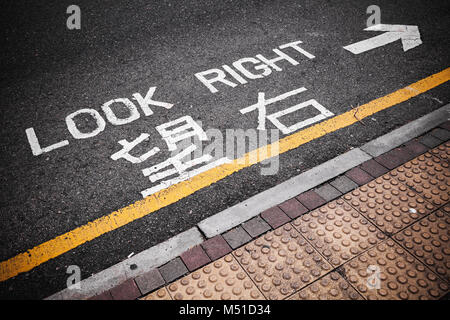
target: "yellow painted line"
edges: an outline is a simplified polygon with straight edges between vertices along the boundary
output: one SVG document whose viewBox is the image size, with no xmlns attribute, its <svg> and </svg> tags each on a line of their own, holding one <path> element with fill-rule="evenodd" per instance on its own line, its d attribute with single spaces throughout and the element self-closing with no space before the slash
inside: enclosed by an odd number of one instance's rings
<svg viewBox="0 0 450 320">
<path fill-rule="evenodd" d="M 396 105 L 444 83 L 450 80 L 450 67 L 442 71 L 394 92 L 327 120 L 283 138 L 271 145 L 257 149 L 246 154 L 241 158 L 229 163 L 213 168 L 186 181 L 180 182 L 132 204 L 93 221 L 41 244 L 27 251 L 0 263 L 0 281 L 4 281 L 19 274 L 30 270 L 49 260 L 65 253 L 87 242 L 169 205 L 192 194 L 197 191 L 210 185 L 244 168 L 279 154 L 286 152 L 327 134 L 348 126 L 364 118 Z M 267 152 L 266 149 L 275 151 Z"/>
</svg>

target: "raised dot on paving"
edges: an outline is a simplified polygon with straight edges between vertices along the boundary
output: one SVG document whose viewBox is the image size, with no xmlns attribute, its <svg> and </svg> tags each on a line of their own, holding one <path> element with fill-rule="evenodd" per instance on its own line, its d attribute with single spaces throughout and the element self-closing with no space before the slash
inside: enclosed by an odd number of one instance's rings
<svg viewBox="0 0 450 320">
<path fill-rule="evenodd" d="M 138 300 L 172 300 L 172 299 L 167 290 L 165 287 L 164 287 L 147 295 L 140 299 Z"/>
<path fill-rule="evenodd" d="M 450 243 L 449 239 L 450 231 L 450 217 L 443 212 L 437 211 L 412 225 L 396 235 L 394 239 L 396 240 L 404 247 L 437 274 L 450 283 Z"/>
<path fill-rule="evenodd" d="M 325 274 L 331 270 L 331 265 L 293 228 L 291 224 L 287 224 L 253 241 L 245 246 L 234 251 L 233 254 L 267 299 L 273 300 L 282 299 L 301 289 L 307 285 Z"/>
<path fill-rule="evenodd" d="M 336 272 L 331 272 L 322 278 L 309 285 L 293 295 L 287 299 L 289 300 L 363 300 L 363 297 L 344 279 Z"/>
<path fill-rule="evenodd" d="M 440 158 L 440 159 L 444 160 L 448 162 L 450 159 L 450 142 L 447 142 L 443 144 L 431 150 L 430 149 L 430 153 Z"/>
<path fill-rule="evenodd" d="M 342 198 L 345 200 L 383 231 L 389 234 L 393 234 L 410 225 L 422 217 L 430 213 L 435 207 L 430 203 L 426 201 L 416 193 L 387 174 L 386 174 L 347 194 Z"/>
<path fill-rule="evenodd" d="M 340 269 L 344 274 L 349 283 L 361 293 L 364 298 L 371 300 L 407 300 L 438 299 L 445 295 L 449 289 L 448 284 L 391 239 L 388 239 L 341 266 Z"/>
<path fill-rule="evenodd" d="M 429 152 L 410 161 L 390 172 L 390 175 L 400 182 L 415 190 L 423 198 L 436 206 L 441 206 L 449 201 L 450 181 L 450 172 L 448 163 L 440 158 L 432 156 Z"/>
<path fill-rule="evenodd" d="M 209 264 L 202 268 L 172 283 L 167 286 L 169 293 L 174 300 L 260 300 L 265 298 L 231 254 L 222 258 Z"/>
<path fill-rule="evenodd" d="M 338 266 L 378 243 L 385 238 L 384 234 L 342 199 L 338 199 L 295 220 L 292 224 L 334 267 Z"/>
</svg>

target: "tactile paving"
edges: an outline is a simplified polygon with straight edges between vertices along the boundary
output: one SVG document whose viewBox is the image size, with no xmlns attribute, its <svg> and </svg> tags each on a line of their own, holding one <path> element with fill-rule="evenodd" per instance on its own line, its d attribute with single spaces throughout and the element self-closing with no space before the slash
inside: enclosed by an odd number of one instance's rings
<svg viewBox="0 0 450 320">
<path fill-rule="evenodd" d="M 424 265 L 391 239 L 388 239 L 341 266 L 340 269 L 347 279 L 366 299 L 407 300 L 430 299 L 438 299 L 447 293 L 449 289 L 448 284 L 431 271 Z M 374 276 L 379 273 L 379 281 L 374 280 Z M 372 270 L 378 271 L 375 274 L 370 272 Z"/>
<path fill-rule="evenodd" d="M 441 212 L 442 211 L 447 214 L 450 215 L 450 204 L 448 204 L 444 206 L 441 208 Z"/>
<path fill-rule="evenodd" d="M 140 299 L 138 300 L 172 300 L 172 299 L 167 290 L 165 287 L 164 287 L 147 295 Z"/>
<path fill-rule="evenodd" d="M 425 199 L 436 206 L 441 206 L 449 201 L 450 183 L 450 175 L 449 164 L 445 161 L 428 153 L 427 153 L 410 161 L 390 172 L 390 175 L 400 182 L 406 185 L 414 190 L 418 193 Z"/>
<path fill-rule="evenodd" d="M 395 236 L 396 240 L 411 253 L 417 257 L 420 261 L 424 263 L 431 269 L 448 282 L 450 282 L 450 243 L 449 239 L 450 233 L 450 217 L 443 212 L 437 211 L 412 225 Z"/>
<path fill-rule="evenodd" d="M 174 282 L 167 287 L 170 294 L 174 300 L 239 300 L 243 299 L 248 300 L 259 300 L 264 299 L 264 297 L 247 275 L 231 254 L 230 254 Z"/>
<path fill-rule="evenodd" d="M 384 234 L 342 199 L 338 199 L 329 203 L 322 207 L 300 217 L 293 222 L 293 226 L 335 267 L 336 267 L 347 261 L 376 244 L 385 238 Z"/>
<path fill-rule="evenodd" d="M 431 150 L 430 149 L 430 153 L 436 156 L 437 156 L 443 160 L 448 161 L 446 162 L 450 161 L 450 142 L 447 142 L 443 144 Z"/>
<path fill-rule="evenodd" d="M 351 192 L 343 196 L 345 200 L 383 231 L 389 234 L 393 234 L 408 226 L 422 217 L 430 213 L 435 208 L 432 204 L 426 201 L 416 193 L 387 174 L 386 174 Z"/>
<path fill-rule="evenodd" d="M 270 232 L 233 252 L 233 254 L 259 288 L 266 298 L 273 300 L 282 299 L 299 290 L 331 270 L 331 266 L 289 223 L 271 232 Z"/>
<path fill-rule="evenodd" d="M 289 297 L 288 300 L 363 300 L 362 296 L 344 279 L 336 272 L 331 272 L 322 278 L 309 285 L 298 292 Z"/>
</svg>

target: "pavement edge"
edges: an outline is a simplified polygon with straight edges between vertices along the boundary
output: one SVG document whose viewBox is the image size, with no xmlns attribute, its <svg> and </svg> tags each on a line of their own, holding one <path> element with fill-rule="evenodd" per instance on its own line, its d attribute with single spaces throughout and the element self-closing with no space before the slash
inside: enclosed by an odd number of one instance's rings
<svg viewBox="0 0 450 320">
<path fill-rule="evenodd" d="M 277 226 L 280 222 L 271 220 L 271 209 L 294 199 L 298 195 L 304 192 L 304 200 L 296 198 L 297 212 L 313 210 L 315 206 L 330 200 L 325 198 L 332 193 L 329 188 L 337 192 L 342 191 L 337 184 L 333 184 L 338 178 L 347 179 L 346 187 L 351 188 L 350 181 L 355 187 L 363 183 L 366 175 L 370 177 L 369 170 L 360 169 L 361 165 L 378 158 L 392 151 L 397 151 L 396 148 L 423 134 L 422 141 L 429 149 L 433 146 L 426 144 L 435 141 L 442 143 L 446 141 L 438 130 L 443 130 L 450 134 L 449 126 L 450 103 L 440 108 L 384 135 L 300 174 L 274 187 L 260 193 L 238 204 L 205 219 L 192 228 L 81 281 L 80 288 L 67 288 L 48 297 L 44 300 L 106 299 L 115 298 L 110 292 L 117 289 L 129 293 L 121 298 L 135 299 L 166 284 L 215 259 L 208 252 L 208 242 L 225 240 L 225 233 L 236 232 L 238 239 L 223 241 L 227 248 L 234 248 L 244 243 Z M 280 209 L 289 222 L 292 217 L 288 210 Z M 188 265 L 192 257 L 200 261 L 200 265 Z M 442 128 L 429 131 L 443 124 L 447 124 Z M 398 153 L 407 153 L 406 149 L 412 147 L 406 147 Z M 326 183 L 334 179 L 332 183 Z M 325 193 L 320 191 L 327 189 Z"/>
</svg>

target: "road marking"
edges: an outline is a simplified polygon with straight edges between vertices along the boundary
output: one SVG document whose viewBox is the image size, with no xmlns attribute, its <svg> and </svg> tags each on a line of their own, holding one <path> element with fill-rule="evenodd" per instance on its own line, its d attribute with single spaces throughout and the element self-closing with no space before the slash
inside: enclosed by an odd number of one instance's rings
<svg viewBox="0 0 450 320">
<path fill-rule="evenodd" d="M 271 148 L 272 144 L 252 151 L 240 158 L 211 169 L 196 176 L 189 180 L 180 182 L 132 204 L 86 224 L 41 244 L 27 251 L 0 263 L 0 281 L 4 281 L 21 273 L 29 271 L 45 262 L 69 251 L 108 232 L 112 231 L 182 199 L 240 170 L 273 156 L 272 152 L 266 152 L 265 148 Z M 450 67 L 444 70 L 385 96 L 374 100 L 349 111 L 297 132 L 278 141 L 279 155 L 327 134 L 351 125 L 360 120 L 383 110 L 387 109 L 440 85 L 450 80 Z M 357 111 L 359 117 L 355 116 Z"/>
<path fill-rule="evenodd" d="M 404 52 L 407 51 L 422 44 L 418 27 L 417 26 L 401 25 L 397 25 L 379 24 L 363 29 L 366 31 L 385 31 L 385 33 L 344 47 L 347 50 L 355 54 L 359 54 L 370 50 L 396 41 L 401 39 Z"/>
<path fill-rule="evenodd" d="M 97 110 L 89 108 L 83 108 L 68 115 L 65 119 L 67 129 L 74 139 L 86 139 L 96 136 L 105 130 L 107 122 L 105 120 Z M 101 107 L 109 123 L 115 126 L 119 126 L 127 124 L 139 119 L 141 115 L 137 107 L 134 102 L 127 98 L 116 98 L 104 103 Z M 144 98 L 140 93 L 134 93 L 133 96 L 134 97 L 145 116 L 150 116 L 154 113 L 150 106 L 158 106 L 166 109 L 170 109 L 175 105 L 165 102 L 153 100 L 153 96 L 157 87 L 150 87 Z M 69 140 L 64 140 L 46 147 L 42 148 L 36 135 L 34 128 L 32 127 L 25 130 L 27 138 L 34 156 L 38 156 L 56 149 L 69 145 Z M 89 132 L 83 132 L 79 129 L 75 119 L 80 115 L 88 116 L 96 123 L 95 128 L 91 128 Z M 125 118 L 119 118 L 115 113 L 111 107 L 114 104 L 120 105 L 127 110 L 129 115 Z"/>
<path fill-rule="evenodd" d="M 243 115 L 254 110 L 258 110 L 258 130 L 266 130 L 265 123 L 266 118 L 271 121 L 274 126 L 286 135 L 292 133 L 302 128 L 325 119 L 335 115 L 313 99 L 307 101 L 269 115 L 266 114 L 266 106 L 276 102 L 281 101 L 289 97 L 300 93 L 306 91 L 306 88 L 302 87 L 266 100 L 265 97 L 265 92 L 258 92 L 258 102 L 255 104 L 240 110 Z M 279 121 L 280 118 L 310 105 L 320 112 L 319 115 L 312 117 L 287 127 Z"/>
<path fill-rule="evenodd" d="M 255 58 L 251 57 L 242 58 L 232 63 L 233 67 L 238 71 L 233 70 L 229 65 L 223 65 L 222 68 L 237 81 L 241 84 L 245 84 L 249 82 L 244 78 L 251 80 L 266 77 L 272 73 L 272 69 L 279 72 L 283 70 L 275 63 L 282 62 L 288 62 L 292 65 L 296 66 L 300 63 L 284 52 L 277 49 L 272 50 L 277 56 L 274 58 L 269 59 L 258 53 Z M 211 93 L 215 93 L 219 91 L 213 84 L 218 82 L 233 88 L 237 86 L 238 84 L 227 79 L 227 75 L 222 69 L 214 68 L 208 70 L 196 73 L 195 77 L 209 89 Z M 309 59 L 314 59 L 315 56 L 298 46 L 303 41 L 296 41 L 279 46 L 280 49 L 286 49 L 290 48 L 301 54 Z M 253 67 L 248 68 L 249 63 Z M 258 73 L 253 73 L 254 71 L 258 71 Z M 247 67 L 243 66 L 247 63 Z"/>
<path fill-rule="evenodd" d="M 36 156 L 46 153 L 58 148 L 65 146 L 69 144 L 69 141 L 65 140 L 59 142 L 46 147 L 41 148 L 41 146 L 36 135 L 34 128 L 27 128 L 26 131 L 27 138 L 29 142 L 32 152 L 33 155 Z"/>
</svg>

